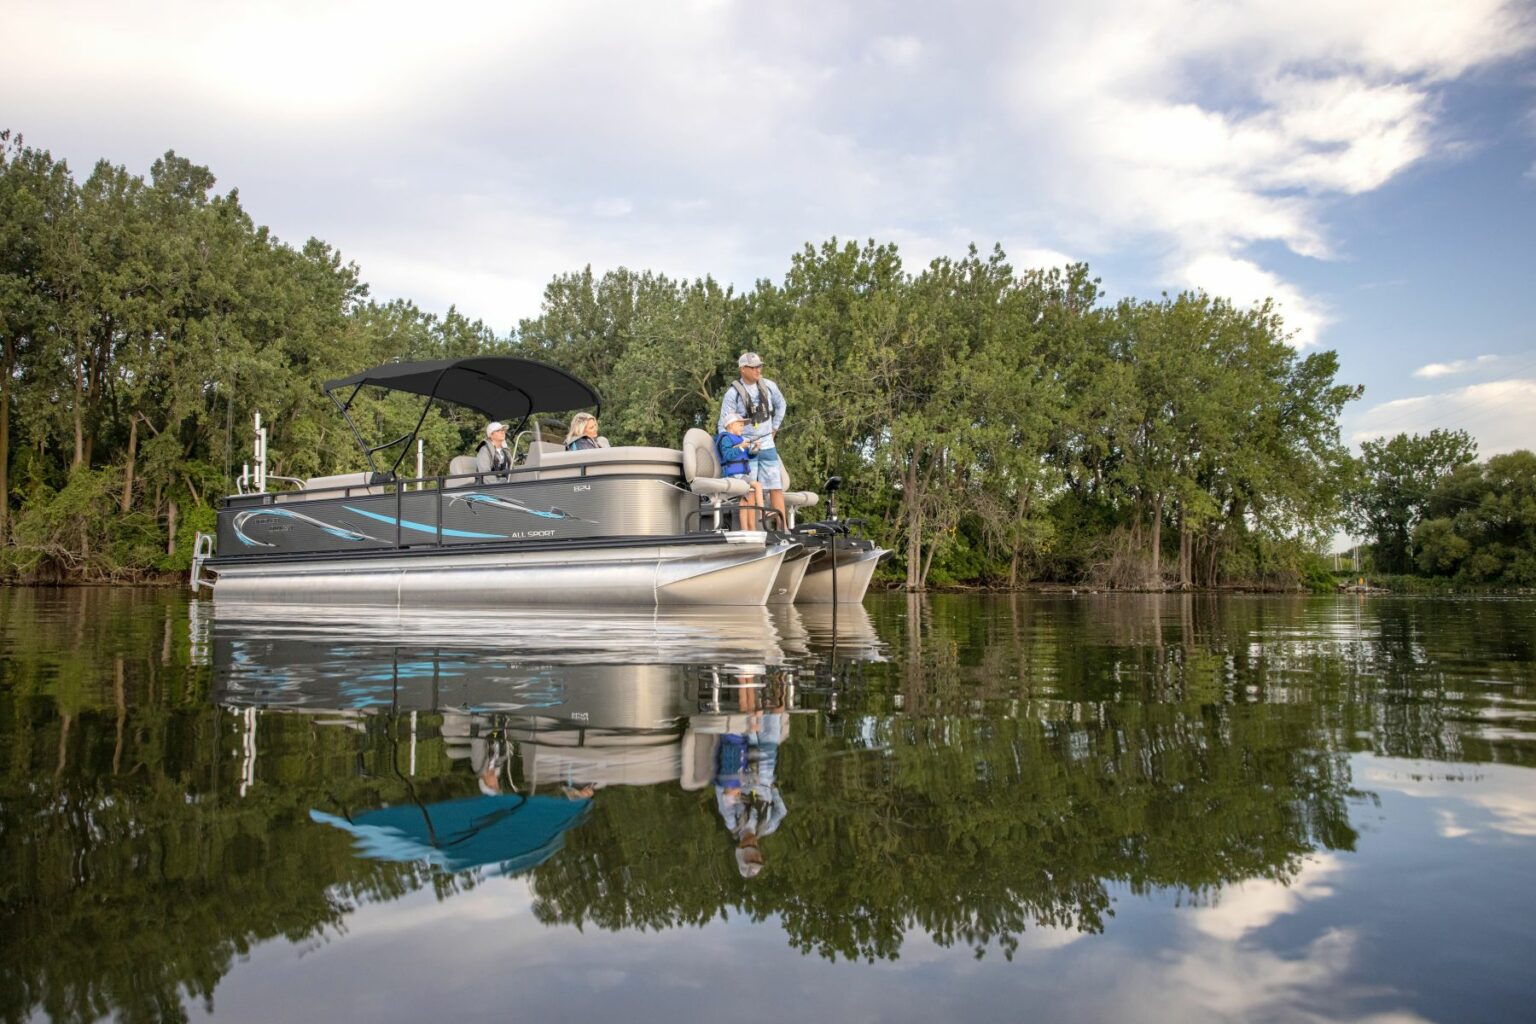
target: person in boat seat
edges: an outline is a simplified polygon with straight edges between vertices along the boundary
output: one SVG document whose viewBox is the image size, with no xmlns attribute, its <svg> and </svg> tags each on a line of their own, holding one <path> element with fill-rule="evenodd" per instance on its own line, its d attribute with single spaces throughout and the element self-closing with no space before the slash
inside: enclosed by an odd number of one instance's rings
<svg viewBox="0 0 1536 1024">
<path fill-rule="evenodd" d="M 726 478 L 746 478 L 750 481 L 749 504 L 758 508 L 762 507 L 763 493 L 761 484 L 751 478 L 750 452 L 751 442 L 744 437 L 745 421 L 738 416 L 726 424 L 716 437 L 716 453 L 720 463 L 722 476 Z M 739 527 L 745 530 L 757 530 L 757 512 L 753 507 L 740 510 Z"/>
<path fill-rule="evenodd" d="M 745 438 L 754 443 L 754 455 L 751 460 L 752 478 L 759 482 L 782 523 L 786 512 L 783 494 L 782 469 L 774 439 L 785 418 L 786 406 L 782 393 L 776 384 L 762 375 L 763 360 L 756 352 L 745 352 L 738 358 L 739 378 L 728 387 L 723 398 L 717 429 L 723 430 L 730 419 L 739 416 L 746 422 Z"/>
<path fill-rule="evenodd" d="M 478 472 L 482 473 L 504 475 L 512 468 L 512 456 L 506 440 L 506 424 L 499 421 L 492 421 L 487 426 L 485 431 L 486 437 L 477 448 L 475 457 Z"/>
<path fill-rule="evenodd" d="M 598 420 L 593 414 L 582 412 L 572 417 L 564 443 L 564 450 L 569 451 L 591 450 L 600 447 L 597 440 L 599 432 Z"/>
</svg>

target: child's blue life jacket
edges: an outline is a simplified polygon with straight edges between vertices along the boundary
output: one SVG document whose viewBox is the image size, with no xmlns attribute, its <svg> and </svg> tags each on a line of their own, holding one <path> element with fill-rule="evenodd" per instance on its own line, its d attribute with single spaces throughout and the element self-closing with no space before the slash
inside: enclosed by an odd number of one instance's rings
<svg viewBox="0 0 1536 1024">
<path fill-rule="evenodd" d="M 721 467 L 722 477 L 736 477 L 748 475 L 750 468 L 749 457 L 743 447 L 744 438 L 738 434 L 721 431 L 716 438 L 716 448 Z"/>
</svg>

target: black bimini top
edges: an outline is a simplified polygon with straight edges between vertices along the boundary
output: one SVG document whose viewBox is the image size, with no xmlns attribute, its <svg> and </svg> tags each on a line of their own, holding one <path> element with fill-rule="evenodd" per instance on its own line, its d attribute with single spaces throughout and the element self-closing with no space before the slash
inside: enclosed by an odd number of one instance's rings
<svg viewBox="0 0 1536 1024">
<path fill-rule="evenodd" d="M 482 356 L 462 359 L 387 364 L 324 384 L 325 393 L 370 386 L 421 395 L 478 411 L 494 419 L 514 420 L 542 413 L 554 413 L 601 404 L 594 388 L 564 370 L 533 360 L 502 356 Z M 345 397 L 344 406 L 350 404 L 350 396 Z"/>
</svg>

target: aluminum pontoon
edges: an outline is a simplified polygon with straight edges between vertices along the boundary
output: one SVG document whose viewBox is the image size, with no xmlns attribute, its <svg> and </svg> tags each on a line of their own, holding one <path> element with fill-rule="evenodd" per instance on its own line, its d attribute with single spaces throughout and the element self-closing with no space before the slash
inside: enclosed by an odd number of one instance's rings
<svg viewBox="0 0 1536 1024">
<path fill-rule="evenodd" d="M 746 494 L 746 482 L 722 478 L 711 435 L 690 429 L 680 449 L 628 446 L 569 452 L 525 429 L 535 417 L 601 405 L 595 389 L 567 372 L 536 361 L 505 356 L 390 364 L 324 384 L 325 389 L 354 433 L 369 471 L 292 482 L 294 489 L 268 490 L 264 432 L 258 429 L 256 474 L 241 477 L 253 486 L 220 500 L 215 535 L 198 535 L 192 575 L 193 587 L 211 586 L 216 599 L 406 603 L 436 601 L 559 606 L 714 606 L 796 601 L 860 600 L 881 550 L 823 533 L 735 529 L 735 504 Z M 516 422 L 512 469 L 502 474 L 479 473 L 471 456 L 455 457 L 442 475 L 401 476 L 398 472 L 434 402 L 463 406 L 491 419 Z M 426 401 L 413 431 L 385 444 L 368 446 L 350 412 L 365 387 L 422 396 Z M 819 498 L 808 491 L 786 495 L 791 509 L 814 507 Z M 387 468 L 375 456 L 397 447 L 399 453 Z"/>
</svg>

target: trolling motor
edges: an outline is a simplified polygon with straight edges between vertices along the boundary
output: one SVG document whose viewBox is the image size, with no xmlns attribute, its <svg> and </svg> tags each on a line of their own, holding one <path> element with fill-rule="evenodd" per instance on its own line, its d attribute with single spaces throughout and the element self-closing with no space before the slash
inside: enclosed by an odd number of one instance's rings
<svg viewBox="0 0 1536 1024">
<path fill-rule="evenodd" d="M 827 508 L 831 522 L 837 520 L 834 499 L 834 493 L 841 487 L 843 482 L 840 476 L 834 475 L 826 479 L 823 489 L 827 496 Z"/>
</svg>

